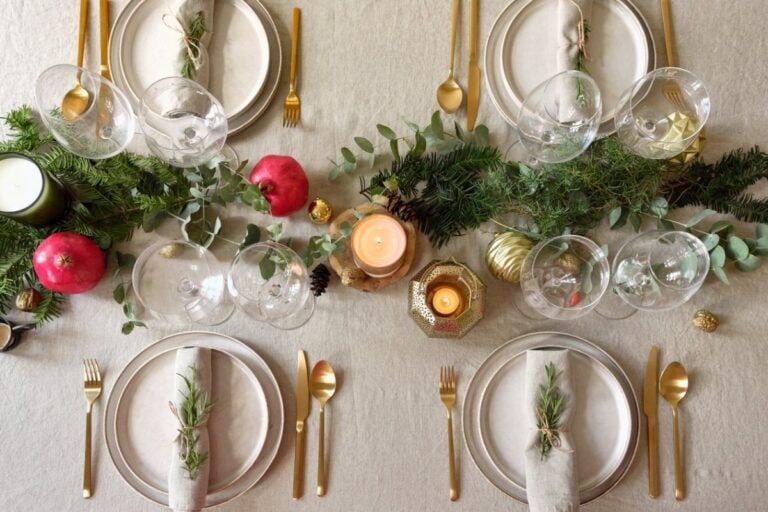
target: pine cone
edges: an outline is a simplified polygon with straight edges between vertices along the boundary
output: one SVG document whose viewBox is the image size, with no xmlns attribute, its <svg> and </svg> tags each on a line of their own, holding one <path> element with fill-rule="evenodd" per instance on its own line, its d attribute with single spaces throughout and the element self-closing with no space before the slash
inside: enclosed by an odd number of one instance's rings
<svg viewBox="0 0 768 512">
<path fill-rule="evenodd" d="M 315 297 L 318 297 L 326 291 L 330 278 L 330 272 L 327 266 L 323 264 L 318 264 L 312 271 L 310 275 L 311 289 Z"/>
<path fill-rule="evenodd" d="M 417 214 L 415 209 L 411 204 L 404 200 L 400 194 L 394 193 L 389 196 L 389 201 L 386 209 L 393 215 L 397 217 L 404 222 L 413 222 L 417 220 Z"/>
</svg>

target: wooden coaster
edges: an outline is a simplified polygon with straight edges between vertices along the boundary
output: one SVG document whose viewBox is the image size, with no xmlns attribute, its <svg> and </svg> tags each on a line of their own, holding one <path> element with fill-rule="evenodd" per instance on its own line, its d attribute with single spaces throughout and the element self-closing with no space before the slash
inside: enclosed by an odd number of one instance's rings
<svg viewBox="0 0 768 512">
<path fill-rule="evenodd" d="M 343 285 L 368 292 L 376 291 L 399 281 L 409 272 L 415 257 L 416 241 L 416 227 L 412 222 L 405 223 L 401 221 L 406 233 L 406 248 L 402 266 L 393 274 L 384 278 L 375 278 L 367 275 L 355 264 L 348 239 L 342 240 L 342 248 L 329 257 L 330 266 L 340 277 Z M 355 210 L 364 213 L 388 213 L 384 207 L 371 203 L 367 203 L 355 208 L 351 208 L 341 213 L 330 223 L 329 228 L 330 235 L 334 238 L 341 236 L 339 227 L 342 223 L 347 222 L 352 225 L 357 220 L 354 214 Z"/>
</svg>

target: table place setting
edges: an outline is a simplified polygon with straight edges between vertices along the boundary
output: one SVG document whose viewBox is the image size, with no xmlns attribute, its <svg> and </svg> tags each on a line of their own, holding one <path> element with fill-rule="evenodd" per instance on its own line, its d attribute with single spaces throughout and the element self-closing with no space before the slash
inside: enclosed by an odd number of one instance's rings
<svg viewBox="0 0 768 512">
<path fill-rule="evenodd" d="M 716 335 L 722 317 L 726 335 L 746 337 L 725 300 L 713 299 L 719 283 L 756 287 L 735 272 L 755 272 L 768 254 L 768 213 L 752 189 L 768 176 L 768 155 L 758 149 L 730 151 L 710 164 L 701 155 L 709 124 L 720 123 L 713 98 L 722 97 L 710 70 L 676 67 L 669 0 L 661 0 L 658 18 L 628 0 L 507 0 L 482 3 L 469 0 L 462 28 L 462 0 L 443 1 L 439 12 L 450 10 L 449 67 L 444 82 L 415 76 L 419 95 L 438 105 L 425 124 L 409 120 L 420 112 L 398 112 L 400 125 L 378 97 L 353 106 L 319 103 L 310 127 L 300 110 L 325 98 L 303 84 L 318 83 L 341 98 L 343 81 L 315 82 L 320 65 L 346 71 L 333 50 L 323 55 L 318 33 L 342 45 L 371 47 L 343 39 L 352 16 L 359 39 L 380 39 L 366 17 L 384 21 L 373 4 L 356 13 L 304 3 L 290 7 L 263 0 L 125 0 L 112 18 L 109 0 L 98 0 L 98 73 L 88 68 L 89 0 L 71 0 L 63 8 L 78 20 L 76 63 L 46 63 L 31 87 L 35 105 L 7 106 L 0 146 L 0 369 L 10 377 L 2 412 L 12 429 L 27 420 L 17 409 L 17 381 L 36 389 L 70 357 L 82 357 L 82 377 L 50 390 L 50 401 L 24 405 L 30 419 L 75 388 L 86 397 L 82 494 L 93 506 L 146 507 L 183 512 L 287 506 L 385 509 L 421 508 L 526 509 L 537 512 L 642 508 L 648 499 L 671 504 L 671 484 L 680 507 L 708 500 L 711 470 L 698 467 L 701 414 L 684 406 L 688 394 L 710 392 L 716 362 L 678 340 L 710 341 L 709 353 L 720 354 Z M 438 398 L 447 421 L 441 429 L 420 413 Z M 9 481 L 10 510 L 28 506 L 28 491 Z M 663 28 L 667 66 L 657 66 L 654 20 Z M 386 24 L 388 50 L 396 50 L 401 13 Z M 435 60 L 444 53 L 431 33 L 421 52 Z M 443 17 L 431 16 L 419 29 L 442 33 Z M 307 466 L 314 469 L 316 499 L 306 499 Z M 415 383 L 430 369 L 428 401 Z M 457 49 L 466 51 L 466 75 L 457 70 Z M 320 143 L 333 146 L 336 156 L 316 154 Z M 731 357 L 761 355 L 738 346 Z M 285 401 L 295 389 L 295 420 Z M 133 152 L 133 140 L 145 143 L 148 154 Z M 64 419 L 57 435 L 75 437 Z M 642 405 L 635 392 L 642 363 Z M 369 87 L 361 67 L 355 87 Z M 661 351 L 678 359 L 660 367 Z M 329 358 L 310 362 L 308 354 L 322 352 Z M 657 413 L 660 395 L 671 411 Z M 349 134 L 365 121 L 369 133 Z M 50 337 L 67 346 L 41 346 Z M 34 364 L 42 370 L 18 380 Z M 302 29 L 302 9 L 313 22 Z M 330 161 L 327 182 L 318 173 Z M 60 506 L 75 508 L 68 494 Z"/>
</svg>

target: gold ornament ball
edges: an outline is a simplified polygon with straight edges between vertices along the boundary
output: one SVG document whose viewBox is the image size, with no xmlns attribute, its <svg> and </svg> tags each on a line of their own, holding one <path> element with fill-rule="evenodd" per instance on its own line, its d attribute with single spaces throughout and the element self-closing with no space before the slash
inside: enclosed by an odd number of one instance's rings
<svg viewBox="0 0 768 512">
<path fill-rule="evenodd" d="M 572 252 L 565 252 L 556 259 L 555 263 L 568 273 L 574 274 L 578 274 L 581 270 L 581 261 L 577 255 Z"/>
<path fill-rule="evenodd" d="M 24 312 L 33 312 L 38 306 L 43 298 L 40 292 L 33 288 L 25 288 L 17 296 L 15 302 L 17 308 Z"/>
<path fill-rule="evenodd" d="M 534 244 L 532 240 L 526 236 L 520 233 L 512 231 L 508 231 L 496 235 L 487 247 L 485 261 L 487 266 L 491 274 L 496 278 L 503 281 L 511 283 L 515 283 L 519 282 L 522 263 L 532 248 Z"/>
<path fill-rule="evenodd" d="M 693 317 L 692 322 L 695 327 L 705 332 L 710 333 L 716 331 L 719 325 L 719 320 L 717 316 L 711 312 L 705 309 L 701 309 L 696 311 Z"/>
<path fill-rule="evenodd" d="M 333 210 L 331 205 L 327 200 L 318 197 L 309 204 L 308 211 L 311 221 L 317 224 L 326 224 L 330 222 L 333 214 Z"/>
<path fill-rule="evenodd" d="M 170 243 L 160 248 L 159 253 L 163 258 L 172 259 L 178 256 L 182 248 L 180 244 L 176 243 Z"/>
</svg>

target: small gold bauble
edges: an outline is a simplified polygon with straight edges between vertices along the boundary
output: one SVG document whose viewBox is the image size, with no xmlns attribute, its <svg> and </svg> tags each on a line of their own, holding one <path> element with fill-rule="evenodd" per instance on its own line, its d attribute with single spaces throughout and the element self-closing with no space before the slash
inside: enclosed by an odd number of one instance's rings
<svg viewBox="0 0 768 512">
<path fill-rule="evenodd" d="M 669 163 L 675 166 L 681 166 L 689 163 L 696 159 L 704 148 L 707 140 L 706 128 L 702 128 L 695 140 L 687 149 L 669 160 Z"/>
<path fill-rule="evenodd" d="M 520 271 L 523 261 L 530 251 L 534 244 L 532 240 L 526 236 L 520 233 L 512 231 L 509 231 L 497 234 L 487 247 L 485 260 L 486 264 L 491 274 L 496 278 L 503 281 L 511 283 L 515 283 L 519 282 L 520 276 Z"/>
<path fill-rule="evenodd" d="M 692 322 L 695 327 L 705 332 L 713 332 L 719 327 L 719 320 L 717 316 L 711 312 L 705 309 L 701 309 L 696 311 L 692 319 Z"/>
<path fill-rule="evenodd" d="M 347 286 L 352 286 L 356 283 L 364 281 L 367 277 L 363 270 L 357 267 L 345 267 L 342 271 L 340 276 L 342 285 Z"/>
<path fill-rule="evenodd" d="M 308 211 L 311 221 L 317 224 L 327 224 L 332 219 L 333 211 L 331 204 L 325 199 L 318 197 L 309 204 Z"/>
<path fill-rule="evenodd" d="M 160 248 L 159 253 L 163 258 L 172 259 L 178 256 L 181 251 L 181 245 L 177 243 L 170 243 Z"/>
<path fill-rule="evenodd" d="M 559 256 L 554 263 L 567 272 L 574 274 L 578 274 L 581 270 L 581 261 L 577 255 L 572 252 L 568 251 Z"/>
<path fill-rule="evenodd" d="M 33 288 L 25 288 L 17 296 L 15 302 L 17 308 L 22 311 L 27 312 L 33 312 L 38 306 L 43 298 L 40 292 Z"/>
</svg>

